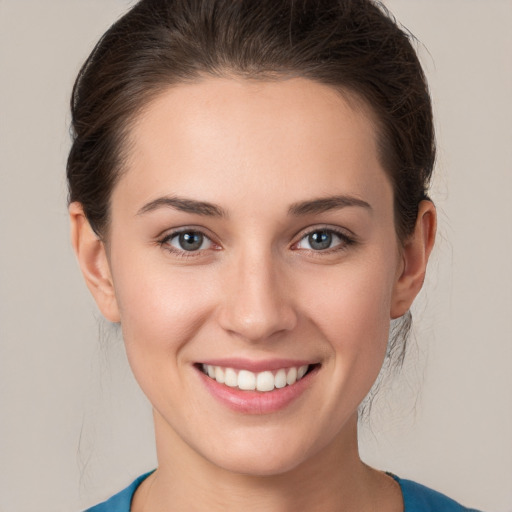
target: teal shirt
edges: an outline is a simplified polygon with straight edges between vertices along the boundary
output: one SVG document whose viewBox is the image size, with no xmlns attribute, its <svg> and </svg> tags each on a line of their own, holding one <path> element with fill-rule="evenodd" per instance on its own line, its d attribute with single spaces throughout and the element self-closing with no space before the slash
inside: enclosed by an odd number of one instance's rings
<svg viewBox="0 0 512 512">
<path fill-rule="evenodd" d="M 420 484 L 391 475 L 400 485 L 402 492 L 404 504 L 404 512 L 479 512 L 474 509 L 466 508 L 444 495 Z M 122 491 L 106 501 L 86 510 L 85 512 L 130 512 L 130 506 L 132 498 L 137 488 L 147 476 L 152 473 L 147 473 L 137 478 L 132 484 Z"/>
</svg>

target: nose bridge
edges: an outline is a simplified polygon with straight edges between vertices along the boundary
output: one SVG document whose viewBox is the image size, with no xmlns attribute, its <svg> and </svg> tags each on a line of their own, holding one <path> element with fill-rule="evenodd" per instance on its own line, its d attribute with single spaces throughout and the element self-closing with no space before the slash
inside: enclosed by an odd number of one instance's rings
<svg viewBox="0 0 512 512">
<path fill-rule="evenodd" d="M 267 339 L 276 333 L 291 330 L 296 322 L 296 315 L 290 300 L 288 293 L 285 274 L 272 252 L 270 248 L 263 249 L 254 247 L 247 247 L 239 253 L 231 264 L 228 272 L 223 309 L 221 313 L 221 322 L 224 329 L 237 334 L 248 340 L 254 341 Z"/>
</svg>

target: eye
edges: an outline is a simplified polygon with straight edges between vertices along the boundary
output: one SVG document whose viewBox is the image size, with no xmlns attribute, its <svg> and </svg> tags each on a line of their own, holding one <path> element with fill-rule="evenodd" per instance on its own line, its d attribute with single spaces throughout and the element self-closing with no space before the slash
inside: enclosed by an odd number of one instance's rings
<svg viewBox="0 0 512 512">
<path fill-rule="evenodd" d="M 176 233 L 170 235 L 161 242 L 169 245 L 173 248 L 179 251 L 194 252 L 211 248 L 212 246 L 212 241 L 204 234 L 198 231 L 191 230 L 187 230 Z"/>
<path fill-rule="evenodd" d="M 326 251 L 326 250 L 348 245 L 351 241 L 347 236 L 329 229 L 318 229 L 307 234 L 297 243 L 296 248 L 317 251 Z"/>
</svg>

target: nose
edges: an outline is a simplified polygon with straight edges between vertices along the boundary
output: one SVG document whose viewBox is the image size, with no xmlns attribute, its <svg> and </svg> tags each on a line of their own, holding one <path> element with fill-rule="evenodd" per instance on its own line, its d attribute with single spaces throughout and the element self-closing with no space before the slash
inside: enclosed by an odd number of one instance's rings
<svg viewBox="0 0 512 512">
<path fill-rule="evenodd" d="M 277 334 L 292 330 L 297 322 L 297 314 L 291 300 L 291 290 L 284 271 L 276 264 L 271 255 L 253 254 L 255 255 L 241 255 L 234 264 L 230 265 L 223 288 L 221 305 L 219 315 L 219 323 L 223 329 L 244 339 L 252 342 L 268 340 Z"/>
</svg>

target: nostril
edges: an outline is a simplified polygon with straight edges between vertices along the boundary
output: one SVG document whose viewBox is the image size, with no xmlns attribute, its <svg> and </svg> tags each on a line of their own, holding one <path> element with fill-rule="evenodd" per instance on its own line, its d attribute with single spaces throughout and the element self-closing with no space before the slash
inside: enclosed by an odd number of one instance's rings
<svg viewBox="0 0 512 512">
<path fill-rule="evenodd" d="M 296 321 L 288 315 L 275 314 L 279 312 L 275 311 L 259 315 L 253 313 L 249 314 L 237 313 L 232 311 L 226 315 L 221 323 L 222 327 L 227 331 L 249 341 L 264 341 L 273 338 L 277 335 L 290 331 L 295 327 Z"/>
</svg>

